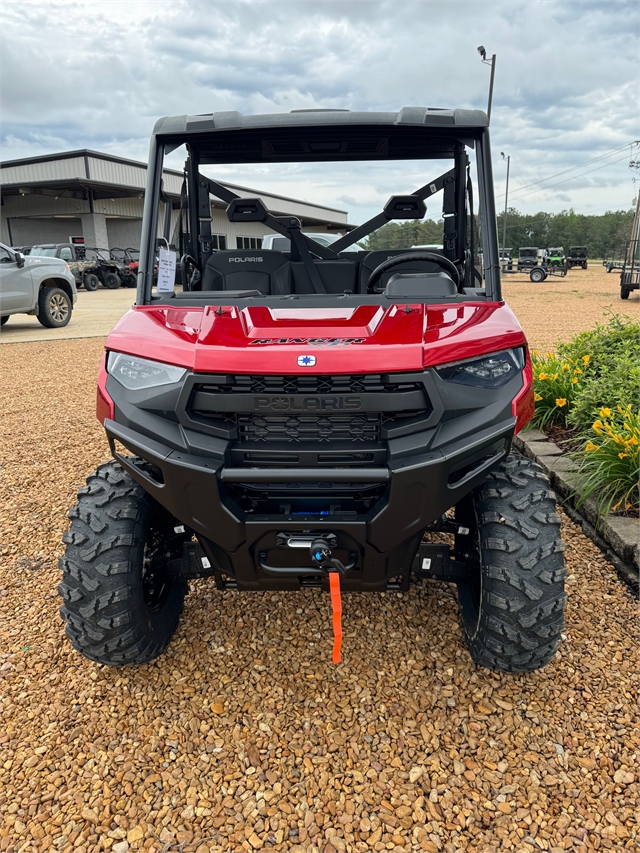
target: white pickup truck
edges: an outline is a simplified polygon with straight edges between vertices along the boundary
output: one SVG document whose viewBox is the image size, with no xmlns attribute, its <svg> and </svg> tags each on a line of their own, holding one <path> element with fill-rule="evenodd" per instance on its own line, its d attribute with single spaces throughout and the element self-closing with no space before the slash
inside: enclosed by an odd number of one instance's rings
<svg viewBox="0 0 640 853">
<path fill-rule="evenodd" d="M 73 307 L 77 299 L 76 285 L 74 276 L 65 262 L 57 258 L 25 256 L 20 252 L 0 243 L 0 325 L 4 325 L 12 314 L 21 313 L 36 315 L 40 323 L 45 327 L 54 328 L 66 326 L 71 318 Z"/>
</svg>

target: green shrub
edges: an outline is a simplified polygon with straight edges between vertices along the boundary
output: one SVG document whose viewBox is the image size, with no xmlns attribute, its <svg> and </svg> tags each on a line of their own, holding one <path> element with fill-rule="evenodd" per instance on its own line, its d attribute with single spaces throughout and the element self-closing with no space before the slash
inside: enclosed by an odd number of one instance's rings
<svg viewBox="0 0 640 853">
<path fill-rule="evenodd" d="M 542 428 L 553 425 L 566 426 L 582 386 L 585 367 L 589 360 L 586 356 L 580 359 L 562 359 L 551 353 L 542 356 L 534 349 L 532 356 L 534 387 L 535 412 L 532 425 Z"/>
<path fill-rule="evenodd" d="M 615 314 L 606 324 L 597 324 L 595 328 L 578 334 L 568 343 L 559 345 L 557 354 L 548 353 L 542 357 L 536 350 L 532 355 L 536 407 L 532 425 L 544 428 L 552 425 L 569 426 L 581 434 L 587 434 L 600 408 L 635 405 L 640 398 L 640 324 Z"/>
<path fill-rule="evenodd" d="M 592 437 L 586 444 L 584 450 L 572 454 L 581 463 L 578 474 L 580 496 L 578 506 L 594 495 L 599 514 L 603 515 L 611 511 L 637 509 L 640 505 L 638 479 L 640 431 L 640 415 L 631 403 L 626 407 L 603 407 L 591 427 Z"/>
</svg>

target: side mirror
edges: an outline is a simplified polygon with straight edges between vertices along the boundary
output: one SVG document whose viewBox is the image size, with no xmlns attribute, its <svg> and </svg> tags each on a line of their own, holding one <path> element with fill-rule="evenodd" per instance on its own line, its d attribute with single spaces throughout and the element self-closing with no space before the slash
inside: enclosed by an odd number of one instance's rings
<svg viewBox="0 0 640 853">
<path fill-rule="evenodd" d="M 230 222 L 263 222 L 267 221 L 269 213 L 263 201 L 259 198 L 249 198 L 247 199 L 233 199 L 227 208 L 227 215 Z"/>
<path fill-rule="evenodd" d="M 387 220 L 398 220 L 421 219 L 425 216 L 427 208 L 423 199 L 415 195 L 397 195 L 390 198 L 384 208 L 384 215 Z"/>
<path fill-rule="evenodd" d="M 25 256 L 20 252 L 16 252 L 15 255 L 16 265 L 17 263 L 18 268 L 23 268 L 25 264 Z"/>
</svg>

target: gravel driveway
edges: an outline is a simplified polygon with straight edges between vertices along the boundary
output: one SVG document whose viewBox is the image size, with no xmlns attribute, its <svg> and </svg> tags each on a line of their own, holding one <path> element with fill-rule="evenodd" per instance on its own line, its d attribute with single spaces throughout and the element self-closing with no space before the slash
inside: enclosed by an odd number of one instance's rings
<svg viewBox="0 0 640 853">
<path fill-rule="evenodd" d="M 148 666 L 119 670 L 102 667 L 80 657 L 66 640 L 58 613 L 56 561 L 68 510 L 87 473 L 108 456 L 106 441 L 94 417 L 95 377 L 103 340 L 89 339 L 3 346 L 4 553 L 0 569 L 0 851 L 198 851 L 282 850 L 299 851 L 538 851 L 639 850 L 640 732 L 638 713 L 637 604 L 595 547 L 566 519 L 568 583 L 567 637 L 556 659 L 541 672 L 525 675 L 493 674 L 472 665 L 457 624 L 455 588 L 429 581 L 404 594 L 344 595 L 344 664 L 332 667 L 329 599 L 315 590 L 294 594 L 217 592 L 209 580 L 194 583 L 178 633 L 164 656 Z"/>
</svg>

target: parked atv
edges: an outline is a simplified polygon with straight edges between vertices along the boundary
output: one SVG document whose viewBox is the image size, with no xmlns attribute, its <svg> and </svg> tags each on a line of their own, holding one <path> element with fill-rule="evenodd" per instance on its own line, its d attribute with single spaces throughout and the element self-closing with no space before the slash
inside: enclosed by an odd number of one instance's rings
<svg viewBox="0 0 640 853">
<path fill-rule="evenodd" d="M 114 457 L 89 476 L 70 515 L 60 588 L 66 631 L 75 648 L 91 660 L 114 666 L 146 663 L 164 652 L 178 625 L 190 580 L 210 576 L 219 590 L 301 590 L 310 587 L 332 593 L 335 663 L 341 661 L 341 591 L 409 591 L 411 583 L 430 578 L 457 584 L 462 634 L 475 663 L 508 673 L 532 671 L 552 661 L 561 641 L 565 603 L 563 549 L 555 496 L 541 467 L 512 451 L 512 439 L 533 417 L 532 367 L 525 335 L 502 296 L 493 190 L 487 116 L 481 111 L 405 107 L 398 112 L 307 111 L 246 117 L 236 112 L 160 119 L 152 133 L 136 302 L 109 337 L 98 379 L 97 413 Z M 392 196 L 379 214 L 326 247 L 304 234 L 297 216 L 275 216 L 260 198 L 243 198 L 208 175 L 217 165 L 311 163 L 326 173 L 348 161 L 401 161 L 423 159 L 423 183 L 412 192 Z M 163 157 L 183 146 L 188 160 L 182 258 L 161 252 L 156 287 L 154 272 Z M 429 200 L 443 220 L 443 250 L 354 250 L 355 245 L 388 221 L 422 220 Z M 210 209 L 225 203 L 229 221 L 239 226 L 254 223 L 289 239 L 289 249 L 214 250 Z M 475 267 L 474 198 L 482 211 L 483 276 Z M 176 261 L 182 269 L 183 288 L 174 287 Z M 480 168 L 472 175 L 467 148 Z"/>
<path fill-rule="evenodd" d="M 562 269 L 567 267 L 566 258 L 563 247 L 548 248 L 547 250 L 545 258 L 545 265 L 552 269 Z"/>
<path fill-rule="evenodd" d="M 570 247 L 567 262 L 568 269 L 571 269 L 575 267 L 580 267 L 586 270 L 587 268 L 587 247 L 584 246 L 580 247 Z"/>
<path fill-rule="evenodd" d="M 101 278 L 99 274 L 99 262 L 97 256 L 83 245 L 67 243 L 47 243 L 35 245 L 31 248 L 30 255 L 41 257 L 56 257 L 66 262 L 74 276 L 77 287 L 84 286 L 85 290 L 92 292 L 97 290 L 101 282 Z"/>
<path fill-rule="evenodd" d="M 521 247 L 518 254 L 517 271 L 522 272 L 528 272 L 531 268 L 538 265 L 538 247 Z"/>
<path fill-rule="evenodd" d="M 137 257 L 134 261 L 133 253 L 137 250 L 115 247 L 109 250 L 110 259 L 116 266 L 118 270 L 118 274 L 124 287 L 131 288 L 136 287 L 137 279 Z"/>
</svg>

